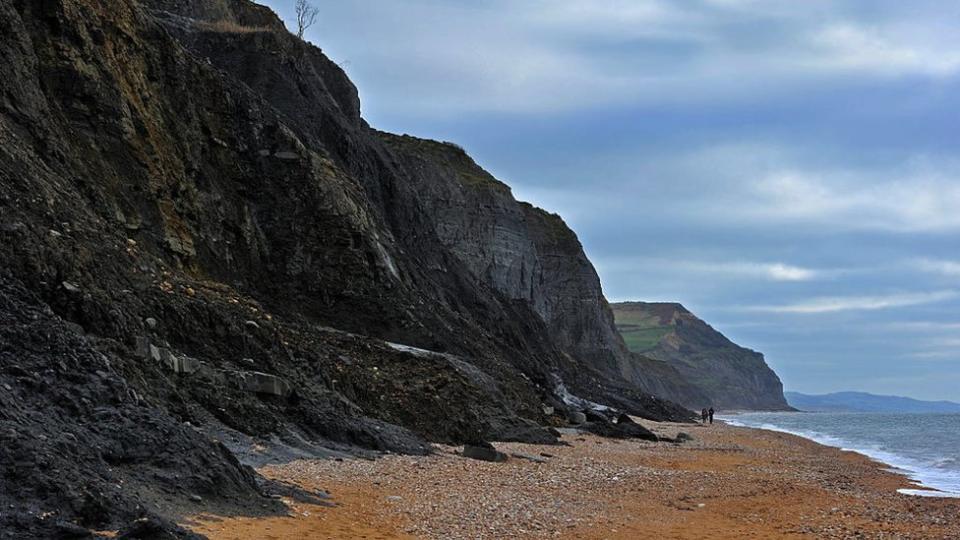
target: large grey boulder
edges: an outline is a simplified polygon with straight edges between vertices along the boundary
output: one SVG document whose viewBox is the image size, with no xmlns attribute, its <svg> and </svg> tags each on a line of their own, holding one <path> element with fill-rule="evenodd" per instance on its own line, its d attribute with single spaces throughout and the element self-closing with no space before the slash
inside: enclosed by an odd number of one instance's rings
<svg viewBox="0 0 960 540">
<path fill-rule="evenodd" d="M 578 429 L 601 436 L 605 437 L 621 439 L 641 439 L 655 442 L 659 440 L 656 434 L 638 424 L 632 422 L 615 424 L 607 420 L 598 420 L 588 422 L 578 427 Z"/>
</svg>

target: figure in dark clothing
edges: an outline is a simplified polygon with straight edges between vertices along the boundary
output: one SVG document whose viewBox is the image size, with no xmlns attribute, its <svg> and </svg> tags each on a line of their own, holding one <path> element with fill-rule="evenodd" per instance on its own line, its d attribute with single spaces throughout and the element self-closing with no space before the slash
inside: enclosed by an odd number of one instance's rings
<svg viewBox="0 0 960 540">
<path fill-rule="evenodd" d="M 711 407 L 708 412 L 709 418 L 709 423 L 712 424 L 713 424 L 714 417 L 714 413 L 715 413 L 714 409 Z"/>
<path fill-rule="evenodd" d="M 708 414 L 708 410 L 704 407 L 701 412 L 701 419 L 703 424 L 707 424 Z"/>
</svg>

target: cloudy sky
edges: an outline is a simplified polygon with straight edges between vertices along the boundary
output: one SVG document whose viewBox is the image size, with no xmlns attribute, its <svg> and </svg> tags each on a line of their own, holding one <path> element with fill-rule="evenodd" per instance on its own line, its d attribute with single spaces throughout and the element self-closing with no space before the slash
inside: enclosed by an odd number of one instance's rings
<svg viewBox="0 0 960 540">
<path fill-rule="evenodd" d="M 740 344 L 762 351 L 790 390 L 809 392 L 856 390 L 960 401 L 960 151 L 960 3 L 916 0 L 780 0 L 316 0 L 321 17 L 307 37 L 345 68 L 360 89 L 365 118 L 380 129 L 458 142 L 491 172 L 514 187 L 516 196 L 561 214 L 577 232 L 601 276 L 609 299 L 680 301 Z M 267 1 L 290 22 L 293 0 Z"/>
</svg>

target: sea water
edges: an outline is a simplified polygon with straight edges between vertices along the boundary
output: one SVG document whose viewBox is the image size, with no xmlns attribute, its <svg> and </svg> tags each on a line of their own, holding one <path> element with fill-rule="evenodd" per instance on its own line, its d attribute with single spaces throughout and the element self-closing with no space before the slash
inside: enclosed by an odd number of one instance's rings
<svg viewBox="0 0 960 540">
<path fill-rule="evenodd" d="M 790 413 L 747 413 L 717 417 L 732 425 L 759 428 L 789 433 L 810 439 L 819 443 L 861 453 L 886 464 L 933 491 L 904 489 L 900 491 L 906 494 L 948 497 L 960 497 L 960 414 L 827 413 L 794 412 Z"/>
</svg>

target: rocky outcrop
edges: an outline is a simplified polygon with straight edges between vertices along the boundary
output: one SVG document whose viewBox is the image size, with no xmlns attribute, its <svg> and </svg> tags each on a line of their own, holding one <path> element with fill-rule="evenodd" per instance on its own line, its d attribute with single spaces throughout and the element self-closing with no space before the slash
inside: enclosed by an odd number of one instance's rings
<svg viewBox="0 0 960 540">
<path fill-rule="evenodd" d="M 736 345 L 679 304 L 661 303 L 627 302 L 613 305 L 619 330 L 632 350 L 639 354 L 670 366 L 688 383 L 689 387 L 663 388 L 660 395 L 695 409 L 710 407 L 721 409 L 791 410 L 784 397 L 782 384 L 775 372 L 767 365 L 762 354 Z"/>
</svg>

